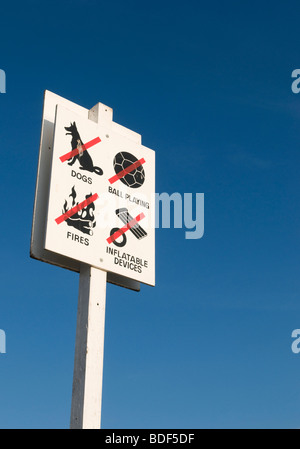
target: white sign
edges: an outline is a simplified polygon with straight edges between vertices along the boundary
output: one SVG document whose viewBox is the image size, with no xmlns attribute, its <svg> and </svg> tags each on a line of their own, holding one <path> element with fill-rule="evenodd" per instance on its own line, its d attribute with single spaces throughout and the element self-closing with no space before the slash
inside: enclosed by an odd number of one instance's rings
<svg viewBox="0 0 300 449">
<path fill-rule="evenodd" d="M 155 151 L 127 138 L 110 127 L 96 123 L 58 104 L 56 112 L 49 199 L 45 243 L 46 250 L 131 279 L 151 285 L 155 283 Z"/>
</svg>

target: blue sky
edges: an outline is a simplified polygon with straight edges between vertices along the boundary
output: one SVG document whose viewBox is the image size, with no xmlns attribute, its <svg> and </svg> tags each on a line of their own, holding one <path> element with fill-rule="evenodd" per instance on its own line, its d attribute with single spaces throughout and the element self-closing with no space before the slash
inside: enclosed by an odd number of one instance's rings
<svg viewBox="0 0 300 449">
<path fill-rule="evenodd" d="M 59 2 L 17 2 L 1 5 L 0 68 L 6 71 L 8 93 L 0 94 L 1 182 L 2 202 L 0 328 L 6 332 L 7 352 L 0 355 L 0 428 L 69 428 L 77 306 L 78 274 L 31 259 L 29 251 L 44 89 L 49 90 L 87 108 L 101 102 L 113 108 L 115 121 L 142 134 L 143 144 L 157 151 L 156 192 L 205 193 L 205 234 L 201 240 L 185 240 L 185 229 L 158 229 L 156 233 L 156 288 L 142 286 L 140 294 L 108 285 L 107 296 L 102 421 L 102 428 L 299 428 L 300 356 L 291 351 L 291 332 L 300 326 L 300 280 L 299 276 L 300 222 L 299 164 L 300 160 L 300 96 L 291 91 L 291 72 L 299 67 L 299 2 L 272 3 L 264 1 L 112 2 L 74 0 Z"/>
</svg>

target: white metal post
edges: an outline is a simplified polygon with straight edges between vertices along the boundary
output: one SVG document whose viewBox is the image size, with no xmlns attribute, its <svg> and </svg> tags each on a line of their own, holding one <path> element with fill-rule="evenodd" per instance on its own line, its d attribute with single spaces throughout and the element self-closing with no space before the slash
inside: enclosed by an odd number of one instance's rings
<svg viewBox="0 0 300 449">
<path fill-rule="evenodd" d="M 101 425 L 102 379 L 103 375 L 104 339 L 105 321 L 106 289 L 107 272 L 82 264 L 80 272 L 76 336 L 72 399 L 70 429 L 99 429 Z"/>
</svg>

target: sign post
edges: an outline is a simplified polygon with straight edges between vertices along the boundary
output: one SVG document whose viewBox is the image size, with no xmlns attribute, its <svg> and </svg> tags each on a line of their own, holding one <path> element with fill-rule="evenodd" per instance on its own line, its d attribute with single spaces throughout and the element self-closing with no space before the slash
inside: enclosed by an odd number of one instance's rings
<svg viewBox="0 0 300 449">
<path fill-rule="evenodd" d="M 101 427 L 101 414 L 106 296 L 106 283 L 110 282 L 136 291 L 140 291 L 140 283 L 155 286 L 155 151 L 141 145 L 140 135 L 112 121 L 112 109 L 100 103 L 88 110 L 56 95 L 46 91 L 45 96 L 39 161 L 31 243 L 31 257 L 79 272 L 79 288 L 70 429 L 96 429 Z"/>
<path fill-rule="evenodd" d="M 74 368 L 71 412 L 70 429 L 100 429 L 101 419 L 102 384 L 103 372 L 104 340 L 106 293 L 106 272 L 86 265 L 82 264 L 80 272 L 78 305 Z"/>
</svg>

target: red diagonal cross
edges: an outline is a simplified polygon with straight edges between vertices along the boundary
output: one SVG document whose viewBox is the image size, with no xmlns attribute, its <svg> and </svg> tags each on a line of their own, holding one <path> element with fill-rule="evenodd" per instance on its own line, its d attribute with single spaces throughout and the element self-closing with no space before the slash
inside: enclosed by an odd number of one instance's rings
<svg viewBox="0 0 300 449">
<path fill-rule="evenodd" d="M 141 158 L 141 159 L 132 164 L 125 169 L 121 171 L 109 179 L 109 182 L 112 184 L 122 178 L 127 174 L 131 172 L 146 162 L 144 158 Z"/>
<path fill-rule="evenodd" d="M 144 213 L 140 213 L 135 219 L 133 219 L 124 226 L 117 231 L 108 238 L 106 239 L 109 244 L 113 242 L 119 237 L 122 235 L 128 230 L 134 226 L 141 220 L 146 217 L 145 216 Z"/>
<path fill-rule="evenodd" d="M 98 136 L 90 141 L 82 145 L 80 149 L 78 148 L 75 149 L 70 152 L 67 153 L 60 157 L 61 162 L 65 162 L 65 161 L 70 159 L 70 158 L 75 156 L 79 154 L 79 152 L 82 152 L 88 149 L 98 143 L 102 141 L 101 140 Z"/>
<path fill-rule="evenodd" d="M 90 204 L 98 199 L 99 197 L 97 193 L 95 193 L 95 194 L 88 198 L 72 208 L 67 211 L 63 214 L 57 218 L 55 220 L 58 225 L 72 216 L 79 211 L 86 207 Z"/>
</svg>

